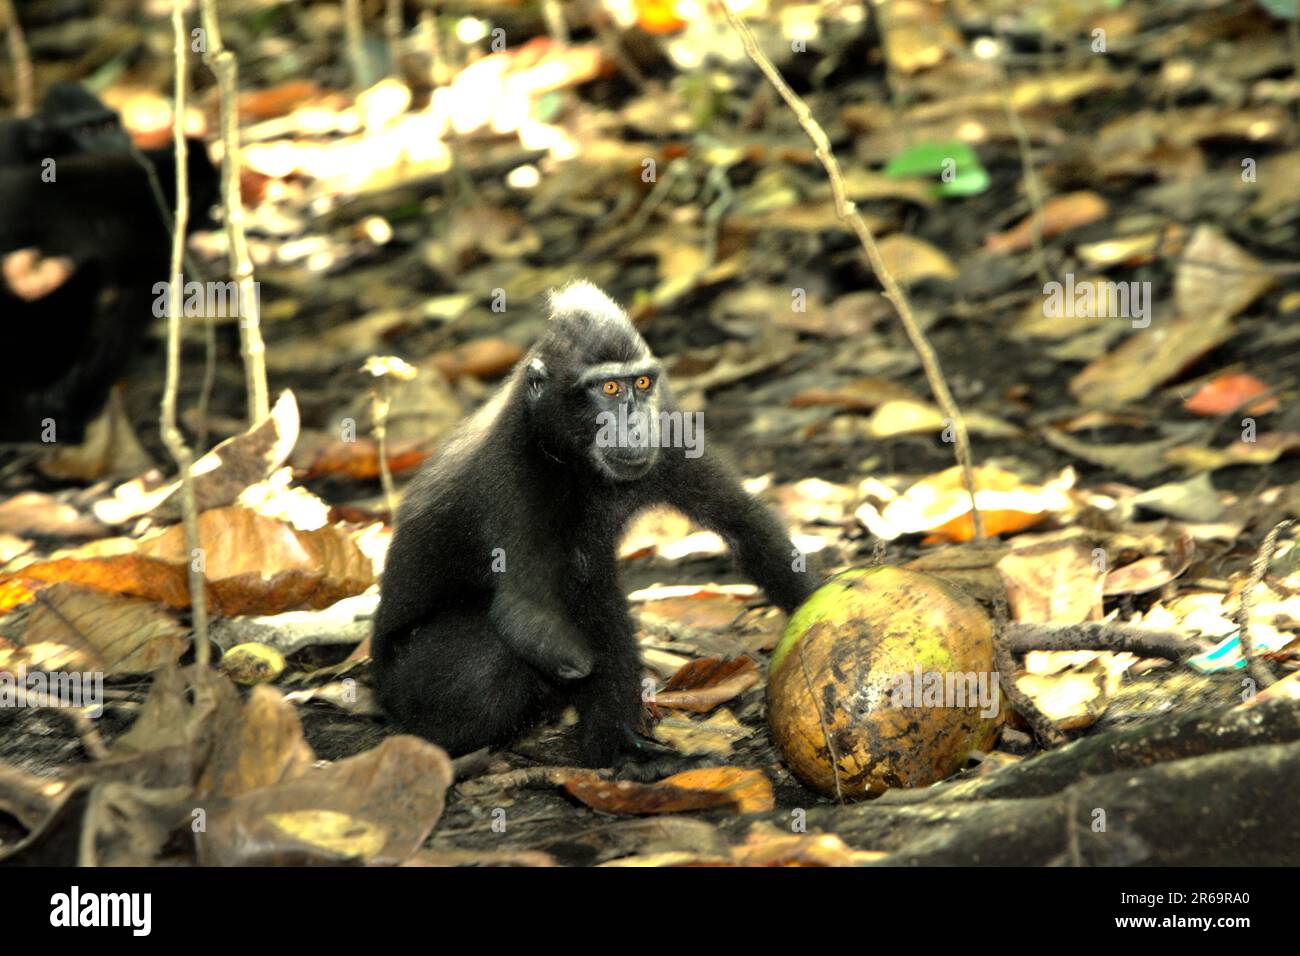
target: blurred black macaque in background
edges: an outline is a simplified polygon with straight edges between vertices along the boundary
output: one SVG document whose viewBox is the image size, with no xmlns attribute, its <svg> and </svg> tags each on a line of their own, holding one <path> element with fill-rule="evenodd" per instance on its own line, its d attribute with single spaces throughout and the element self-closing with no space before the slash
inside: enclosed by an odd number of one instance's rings
<svg viewBox="0 0 1300 956">
<path fill-rule="evenodd" d="M 7 356 L 0 382 L 0 442 L 80 442 L 115 381 L 123 375 L 153 316 L 154 284 L 167 279 L 171 238 L 168 224 L 175 202 L 175 164 L 172 148 L 137 152 L 117 114 L 77 84 L 52 84 L 36 116 L 0 122 L 0 313 L 3 317 Z M 190 229 L 207 227 L 207 214 L 219 193 L 219 178 L 202 141 L 189 140 Z M 167 213 L 161 207 L 144 163 L 153 167 Z"/>
</svg>

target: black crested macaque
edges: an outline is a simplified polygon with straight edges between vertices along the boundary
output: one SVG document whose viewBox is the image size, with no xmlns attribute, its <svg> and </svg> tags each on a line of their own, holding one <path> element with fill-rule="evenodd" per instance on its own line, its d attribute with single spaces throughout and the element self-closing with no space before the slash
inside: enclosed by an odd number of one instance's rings
<svg viewBox="0 0 1300 956">
<path fill-rule="evenodd" d="M 0 165 L 14 165 L 83 153 L 94 154 L 123 153 L 129 151 L 131 143 L 117 113 L 77 83 L 58 82 L 50 85 L 37 113 L 30 117 L 0 120 Z"/>
<path fill-rule="evenodd" d="M 102 405 L 114 381 L 122 375 L 153 318 L 154 285 L 169 278 L 170 231 L 149 176 L 152 167 L 168 210 L 174 207 L 175 164 L 171 148 L 136 153 L 116 114 L 90 93 L 73 84 L 52 85 L 35 116 L 0 123 L 0 309 L 10 356 L 0 380 L 0 442 L 82 441 L 85 426 Z M 191 228 L 203 228 L 218 191 L 218 174 L 201 142 L 190 140 L 188 168 L 191 197 Z"/>
<path fill-rule="evenodd" d="M 508 742 L 558 706 L 573 704 L 579 713 L 578 759 L 589 767 L 634 766 L 656 748 L 640 744 L 634 733 L 643 716 L 640 651 L 617 569 L 617 544 L 627 523 L 646 506 L 668 504 L 725 538 L 740 568 L 787 614 L 804 601 L 817 584 L 777 517 L 743 490 L 733 472 L 708 447 L 671 447 L 658 415 L 677 411 L 661 366 L 621 309 L 596 286 L 578 281 L 551 295 L 549 328 L 491 400 L 459 428 L 441 452 L 412 483 L 398 512 L 374 624 L 372 651 L 378 700 L 399 728 L 434 741 L 454 755 Z M 621 420 L 634 424 L 611 443 L 609 424 Z"/>
</svg>

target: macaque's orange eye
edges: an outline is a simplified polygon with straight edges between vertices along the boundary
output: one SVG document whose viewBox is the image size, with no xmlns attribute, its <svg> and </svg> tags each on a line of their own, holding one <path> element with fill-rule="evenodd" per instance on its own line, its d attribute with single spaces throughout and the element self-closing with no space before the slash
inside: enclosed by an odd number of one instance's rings
<svg viewBox="0 0 1300 956">
<path fill-rule="evenodd" d="M 642 375 L 637 378 L 635 382 L 635 387 L 639 390 L 648 390 L 651 384 L 650 376 Z"/>
<path fill-rule="evenodd" d="M 608 380 L 602 386 L 604 394 L 612 396 L 617 394 L 619 390 L 619 387 L 617 382 L 613 380 Z"/>
</svg>

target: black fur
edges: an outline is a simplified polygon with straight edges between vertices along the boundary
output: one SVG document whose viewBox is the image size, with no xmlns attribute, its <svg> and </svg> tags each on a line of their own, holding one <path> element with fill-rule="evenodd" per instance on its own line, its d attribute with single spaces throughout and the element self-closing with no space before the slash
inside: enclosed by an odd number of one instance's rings
<svg viewBox="0 0 1300 956">
<path fill-rule="evenodd" d="M 634 628 L 617 572 L 617 544 L 628 522 L 644 507 L 665 502 L 726 538 L 741 569 L 788 613 L 801 603 L 817 585 L 813 571 L 793 571 L 796 553 L 786 531 L 768 509 L 744 492 L 733 473 L 705 445 L 702 457 L 690 458 L 679 448 L 596 447 L 597 413 L 621 405 L 653 411 L 674 409 L 668 386 L 646 344 L 618 307 L 594 286 L 579 282 L 553 296 L 550 327 L 490 402 L 459 428 L 440 455 L 414 480 L 400 509 L 386 566 L 372 644 L 376 686 L 381 705 L 397 726 L 435 741 L 454 755 L 509 741 L 559 704 L 574 704 L 579 714 L 579 759 L 589 766 L 609 766 L 637 746 L 634 731 L 642 717 L 641 666 Z M 601 368 L 611 362 L 626 365 L 628 390 L 609 397 L 600 390 Z M 642 369 L 653 386 L 636 387 Z"/>
<path fill-rule="evenodd" d="M 0 377 L 0 442 L 35 442 L 49 437 L 45 422 L 53 421 L 58 441 L 81 441 L 85 426 L 102 405 L 113 382 L 123 374 L 153 318 L 154 284 L 168 279 L 171 236 L 150 180 L 150 168 L 156 175 L 166 208 L 174 209 L 175 165 L 171 148 L 137 153 L 115 114 L 90 93 L 72 84 L 57 84 L 50 89 L 37 116 L 0 123 L 0 257 L 23 250 L 68 260 L 72 274 L 62 285 L 40 298 L 24 298 L 0 278 L 0 314 L 4 317 L 10 356 Z M 189 141 L 190 228 L 203 228 L 218 191 L 218 176 L 201 141 Z M 48 167 L 54 171 L 52 183 L 42 175 Z"/>
<path fill-rule="evenodd" d="M 118 115 L 87 90 L 75 83 L 54 83 L 48 89 L 38 112 L 32 117 L 0 121 L 0 163 L 13 164 L 39 161 L 48 157 L 58 158 L 78 154 L 103 154 L 129 151 L 130 138 L 122 126 Z"/>
</svg>

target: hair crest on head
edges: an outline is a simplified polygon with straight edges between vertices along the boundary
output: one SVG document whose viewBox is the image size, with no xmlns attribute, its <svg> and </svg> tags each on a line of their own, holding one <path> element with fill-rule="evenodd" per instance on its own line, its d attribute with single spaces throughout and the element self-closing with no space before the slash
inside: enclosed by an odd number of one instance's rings
<svg viewBox="0 0 1300 956">
<path fill-rule="evenodd" d="M 628 317 L 621 307 L 603 291 L 591 282 L 584 279 L 576 279 L 550 292 L 548 301 L 550 318 L 554 320 L 581 316 L 601 322 L 628 322 Z"/>
</svg>

